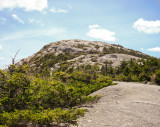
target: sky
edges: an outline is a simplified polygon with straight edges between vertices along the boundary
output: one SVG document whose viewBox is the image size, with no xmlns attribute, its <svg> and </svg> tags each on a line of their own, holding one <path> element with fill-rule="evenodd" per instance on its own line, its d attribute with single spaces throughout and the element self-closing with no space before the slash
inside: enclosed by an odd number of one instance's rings
<svg viewBox="0 0 160 127">
<path fill-rule="evenodd" d="M 25 58 L 37 52 L 45 45 L 51 42 L 59 41 L 61 40 L 78 39 L 94 41 L 101 41 L 114 44 L 119 44 L 127 48 L 133 49 L 156 57 L 160 58 L 160 0 L 0 0 L 0 68 L 2 69 L 6 67 L 12 63 L 12 59 L 15 55 L 18 50 L 19 50 L 18 54 L 16 58 L 17 61 L 23 58 Z"/>
</svg>

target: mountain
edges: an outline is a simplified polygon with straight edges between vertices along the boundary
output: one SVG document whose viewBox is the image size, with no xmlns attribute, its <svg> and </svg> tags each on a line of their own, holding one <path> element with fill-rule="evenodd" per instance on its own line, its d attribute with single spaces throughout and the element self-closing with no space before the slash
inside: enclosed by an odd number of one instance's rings
<svg viewBox="0 0 160 127">
<path fill-rule="evenodd" d="M 120 97 L 121 91 L 123 92 L 124 98 L 132 93 L 134 96 L 137 89 L 137 94 L 145 93 L 143 96 L 145 96 L 149 89 L 139 88 L 140 83 L 137 84 L 138 88 L 132 89 L 134 85 L 131 83 L 130 87 L 124 83 L 124 85 L 111 90 L 110 88 L 106 91 L 101 91 L 100 94 L 91 96 L 92 93 L 98 90 L 111 85 L 117 85 L 113 81 L 142 82 L 156 84 L 160 84 L 160 59 L 155 58 L 134 50 L 124 48 L 123 46 L 96 41 L 74 40 L 65 40 L 51 43 L 45 46 L 37 53 L 27 58 L 23 59 L 17 63 L 9 66 L 8 69 L 0 70 L 0 126 L 7 126 L 11 127 L 20 126 L 31 126 L 29 127 L 38 126 L 61 126 L 77 125 L 77 120 L 80 116 L 84 116 L 84 114 L 87 110 L 78 108 L 84 105 L 95 103 L 99 100 L 99 102 L 107 103 L 115 97 L 115 96 Z M 103 120 L 104 113 L 103 115 L 104 106 L 99 110 Z M 105 93 L 105 98 L 98 95 L 102 95 Z M 158 95 L 154 95 L 152 99 Z M 89 115 L 93 117 L 97 115 Z M 119 103 L 116 101 L 116 106 Z M 125 90 L 127 94 L 124 94 Z M 146 88 L 147 85 L 143 86 Z M 146 93 L 143 91 L 146 90 Z M 13 62 L 14 64 L 14 57 Z"/>
<path fill-rule="evenodd" d="M 33 55 L 28 57 L 28 58 L 23 59 L 16 64 L 18 65 L 29 64 L 33 69 L 39 71 L 37 72 L 41 72 L 45 70 L 43 69 L 49 69 L 49 71 L 53 71 L 60 68 L 76 68 L 81 65 L 92 65 L 96 64 L 101 68 L 106 62 L 113 66 L 111 67 L 116 67 L 120 65 L 121 61 L 127 61 L 131 59 L 139 60 L 140 59 L 149 57 L 149 56 L 138 51 L 135 51 L 131 49 L 124 48 L 123 46 L 115 44 L 111 44 L 103 42 L 97 41 L 92 41 L 73 39 L 75 40 L 65 40 L 49 43 L 51 44 L 46 45 L 38 52 Z"/>
</svg>

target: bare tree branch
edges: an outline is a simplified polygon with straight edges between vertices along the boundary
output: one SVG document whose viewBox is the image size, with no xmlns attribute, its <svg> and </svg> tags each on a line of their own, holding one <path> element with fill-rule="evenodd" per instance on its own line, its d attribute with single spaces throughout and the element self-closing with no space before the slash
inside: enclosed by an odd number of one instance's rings
<svg viewBox="0 0 160 127">
<path fill-rule="evenodd" d="M 12 65 L 16 64 L 15 63 L 15 60 L 17 55 L 20 50 L 20 48 L 16 53 L 14 57 L 12 59 Z"/>
</svg>

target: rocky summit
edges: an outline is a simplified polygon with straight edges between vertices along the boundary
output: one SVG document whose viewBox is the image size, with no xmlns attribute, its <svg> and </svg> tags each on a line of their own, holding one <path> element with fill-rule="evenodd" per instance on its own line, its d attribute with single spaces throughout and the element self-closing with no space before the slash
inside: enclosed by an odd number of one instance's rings
<svg viewBox="0 0 160 127">
<path fill-rule="evenodd" d="M 38 52 L 33 55 L 28 57 L 28 58 L 23 59 L 16 64 L 18 65 L 29 64 L 35 70 L 39 70 L 43 71 L 43 69 L 46 69 L 46 67 L 51 71 L 53 71 L 62 67 L 63 66 L 70 68 L 72 67 L 75 68 L 83 64 L 86 65 L 92 65 L 96 64 L 100 67 L 106 63 L 106 62 L 114 67 L 116 67 L 120 65 L 121 61 L 126 61 L 132 59 L 130 58 L 138 60 L 142 58 L 146 58 L 149 57 L 149 56 L 138 51 L 135 51 L 131 49 L 124 48 L 123 46 L 115 44 L 111 44 L 104 42 L 96 41 L 92 41 L 73 39 L 75 40 L 65 40 L 49 43 L 51 44 L 46 45 Z"/>
</svg>

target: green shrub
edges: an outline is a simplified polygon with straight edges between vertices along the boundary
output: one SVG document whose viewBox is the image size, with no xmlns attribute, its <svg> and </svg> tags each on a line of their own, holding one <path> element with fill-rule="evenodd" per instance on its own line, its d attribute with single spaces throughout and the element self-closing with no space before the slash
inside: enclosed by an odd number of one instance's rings
<svg viewBox="0 0 160 127">
<path fill-rule="evenodd" d="M 29 102 L 30 102 L 29 92 L 30 86 L 30 81 L 28 77 L 25 73 L 20 72 L 16 72 L 19 70 L 17 68 L 12 66 L 12 69 L 15 70 L 11 72 L 13 73 L 2 71 L 0 71 L 0 95 L 1 93 L 0 100 L 0 111 L 4 110 L 5 111 L 10 111 L 15 109 L 23 109 L 27 107 Z"/>
<path fill-rule="evenodd" d="M 155 80 L 158 85 L 160 85 L 160 71 L 159 69 L 156 73 L 156 77 Z"/>
<path fill-rule="evenodd" d="M 4 125 L 6 125 L 10 127 L 16 126 L 14 127 L 23 126 L 27 126 L 27 124 L 36 125 L 41 125 L 39 126 L 46 125 L 59 125 L 60 123 L 69 124 L 77 125 L 77 123 L 76 119 L 84 115 L 85 109 L 78 109 L 76 110 L 72 109 L 64 110 L 60 108 L 52 110 L 50 109 L 40 111 L 40 110 L 35 111 L 31 110 L 15 110 L 15 112 L 4 112 L 1 114 L 0 115 L 0 125 L 6 126 Z"/>
<path fill-rule="evenodd" d="M 57 71 L 53 75 L 49 77 L 48 75 L 41 77 L 41 73 L 36 75 L 36 77 L 30 74 L 27 66 L 22 66 L 18 67 L 12 66 L 7 70 L 0 70 L 0 126 L 19 127 L 26 126 L 31 123 L 33 126 L 40 125 L 40 126 L 44 125 L 48 126 L 53 124 L 58 125 L 61 123 L 68 124 L 72 124 L 77 125 L 77 118 L 84 115 L 85 110 L 79 109 L 74 110 L 73 107 L 81 104 L 86 103 L 97 101 L 100 96 L 90 96 L 88 95 L 97 90 L 107 86 L 112 85 L 112 82 L 109 77 L 104 76 L 97 73 L 98 66 L 94 65 L 95 66 L 87 66 L 88 70 L 84 69 L 87 67 L 80 67 L 81 71 L 75 70 L 73 69 L 69 75 L 67 72 Z"/>
</svg>

